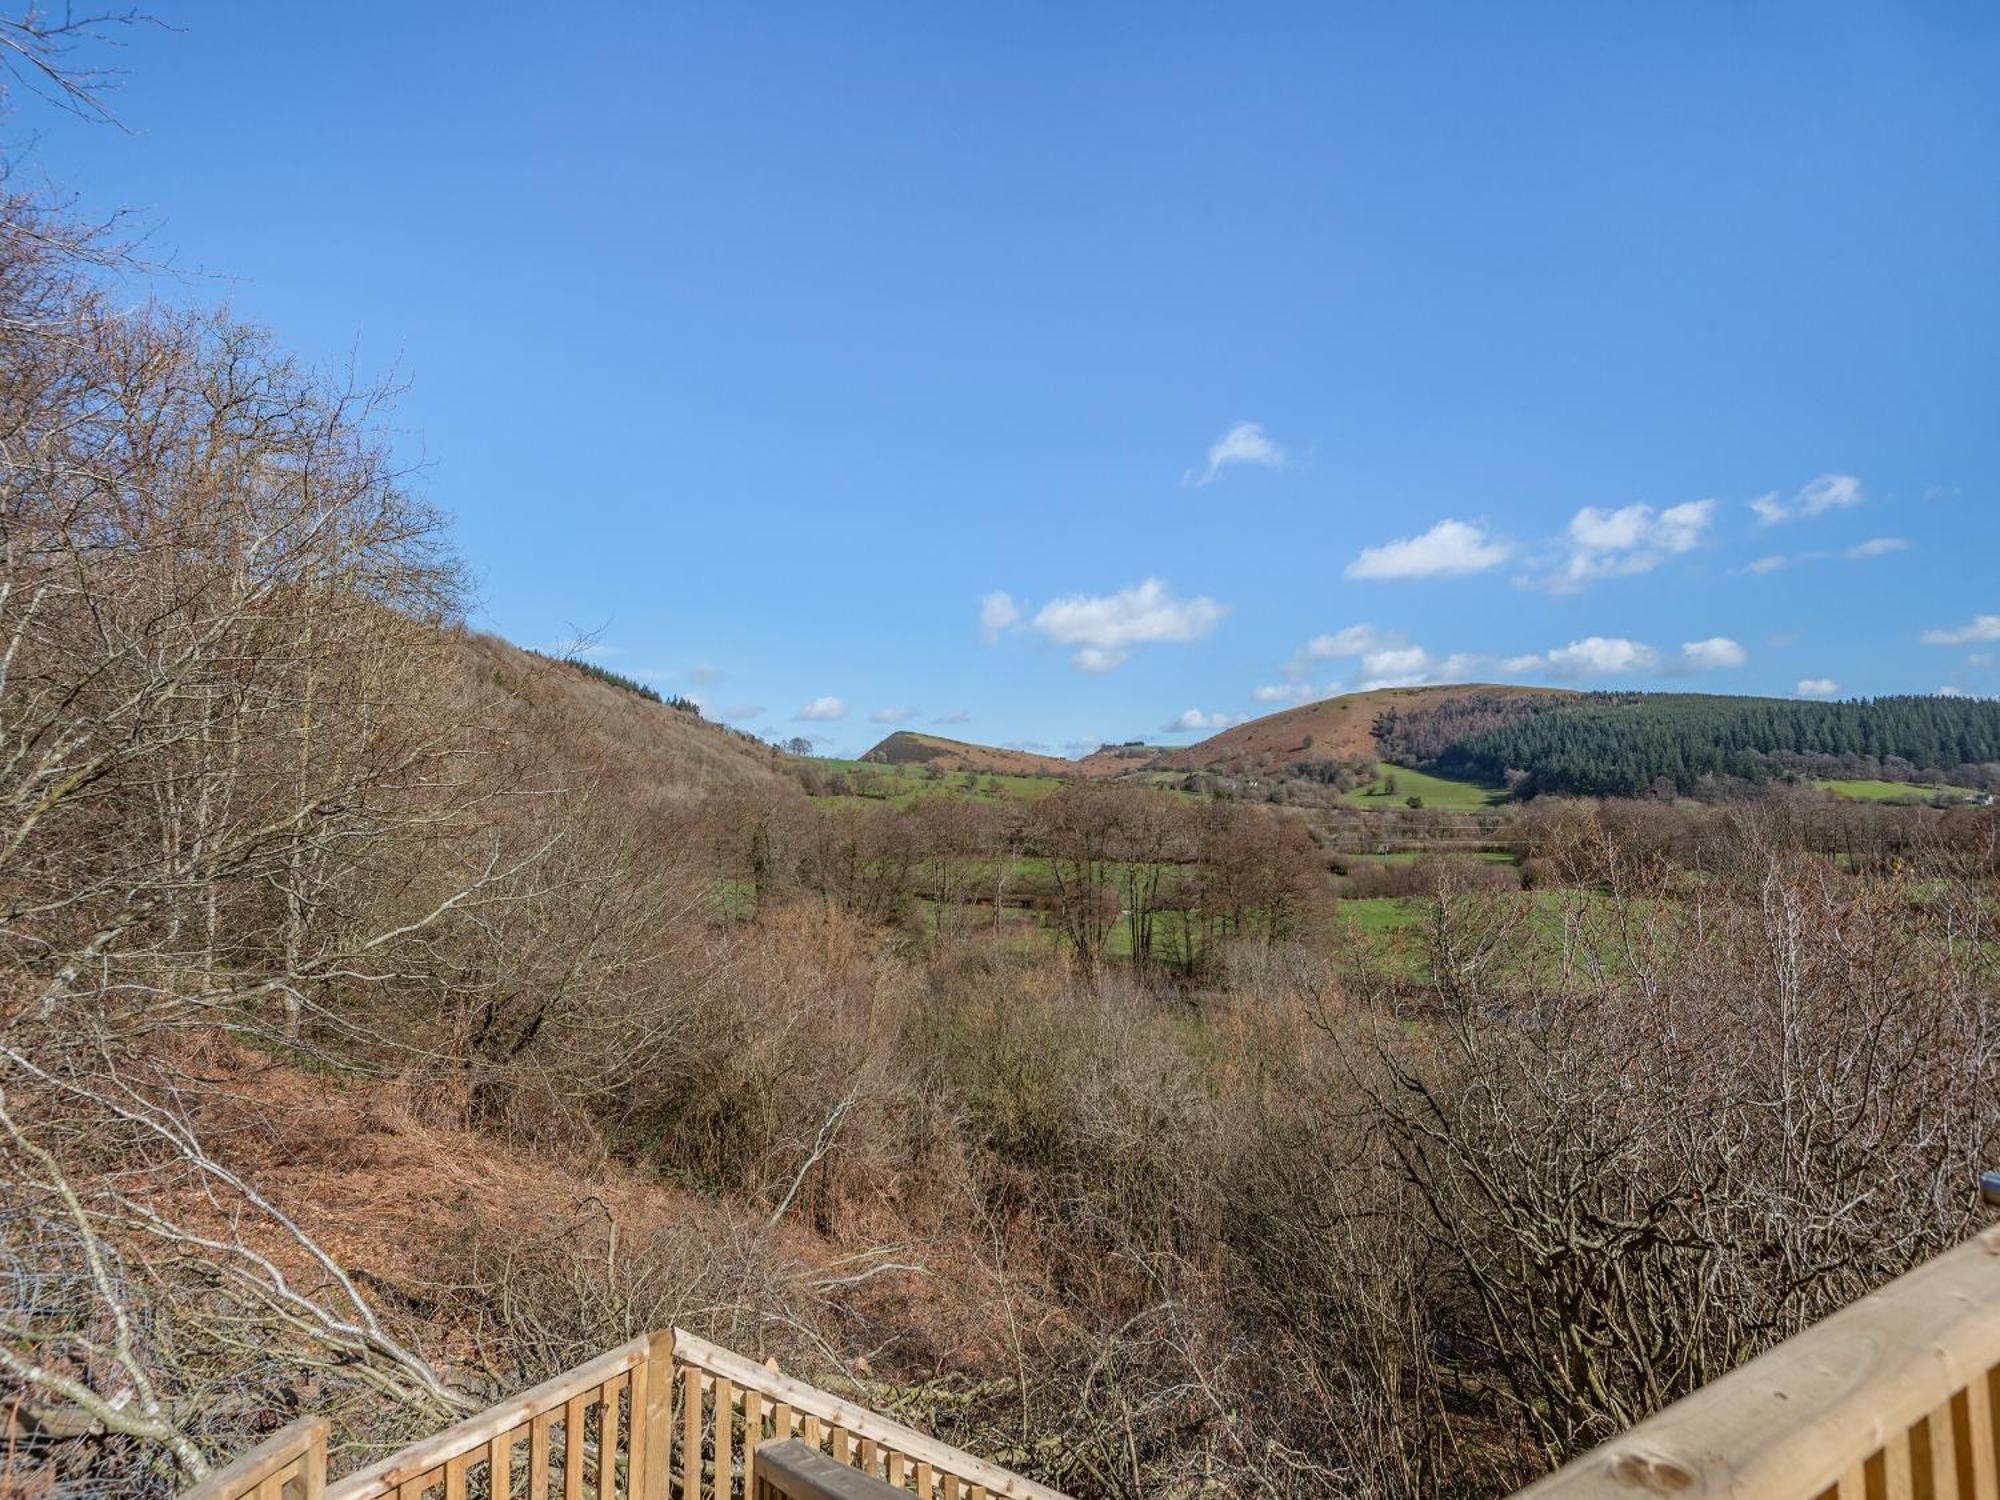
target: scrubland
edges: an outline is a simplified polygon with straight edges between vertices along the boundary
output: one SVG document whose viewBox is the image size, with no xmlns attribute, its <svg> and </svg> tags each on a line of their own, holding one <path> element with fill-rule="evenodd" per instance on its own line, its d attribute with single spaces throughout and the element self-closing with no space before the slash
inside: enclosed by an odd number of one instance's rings
<svg viewBox="0 0 2000 1500">
<path fill-rule="evenodd" d="M 1965 1235 L 2000 1134 L 1995 909 L 2000 830 L 1990 809 L 1863 806 L 1782 787 L 1682 803 L 1554 801 L 1451 815 L 1347 808 L 1305 786 L 1253 800 L 1120 784 L 872 795 L 695 716 L 464 629 L 460 568 L 386 442 L 389 393 L 315 375 L 226 314 L 138 305 L 103 289 L 103 241 L 35 197 L 12 196 L 0 245 L 0 472 L 6 520 L 0 623 L 0 1488 L 26 1494 L 163 1496 L 300 1412 L 328 1415 L 341 1469 L 649 1327 L 678 1322 L 1082 1496 L 1499 1494 Z M 1395 923 L 1343 919 L 1370 902 L 1397 902 Z"/>
</svg>

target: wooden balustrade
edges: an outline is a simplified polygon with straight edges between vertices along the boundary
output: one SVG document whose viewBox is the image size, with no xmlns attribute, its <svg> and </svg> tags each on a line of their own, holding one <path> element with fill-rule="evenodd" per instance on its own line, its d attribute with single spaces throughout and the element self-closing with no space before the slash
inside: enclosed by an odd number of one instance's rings
<svg viewBox="0 0 2000 1500">
<path fill-rule="evenodd" d="M 668 1360 L 655 1357 L 654 1340 L 645 1335 L 337 1482 L 326 1490 L 326 1500 L 466 1500 L 472 1493 L 497 1500 L 610 1500 L 663 1494 L 647 1485 L 651 1464 L 665 1469 L 664 1404 L 652 1387 L 668 1378 Z"/>
<path fill-rule="evenodd" d="M 763 1441 L 795 1438 L 897 1489 L 930 1500 L 1066 1500 L 1061 1494 L 872 1412 L 685 1332 L 675 1330 L 674 1359 L 678 1375 L 682 1461 L 680 1500 L 755 1500 L 757 1448 Z M 688 1463 L 684 1455 L 706 1453 L 706 1462 Z"/>
<path fill-rule="evenodd" d="M 193 1488 L 183 1500 L 756 1500 L 833 1477 L 859 1493 L 915 1494 L 922 1500 L 1066 1500 L 1056 1492 L 691 1334 L 676 1330 L 643 1337 L 328 1487 L 324 1422 L 295 1423 Z M 1647 1495 L 1742 1500 L 2000 1500 L 2000 1227 L 1913 1271 L 1520 1492 L 1514 1500 L 1630 1500 Z M 759 1481 L 759 1454 L 776 1444 L 791 1456 L 789 1489 Z"/>
<path fill-rule="evenodd" d="M 1633 1500 L 1637 1496 L 1735 1497 L 1739 1500 L 2000 1500 L 2000 1228 L 1993 1229 L 1933 1260 L 1696 1392 L 1525 1490 L 1514 1500 Z"/>
<path fill-rule="evenodd" d="M 768 1439 L 794 1439 L 901 1492 L 933 1500 L 1064 1500 L 1060 1494 L 686 1332 L 671 1330 L 639 1338 L 328 1486 L 324 1422 L 301 1423 L 286 1429 L 186 1493 L 182 1500 L 675 1500 L 755 1500 L 757 1448 Z"/>
</svg>

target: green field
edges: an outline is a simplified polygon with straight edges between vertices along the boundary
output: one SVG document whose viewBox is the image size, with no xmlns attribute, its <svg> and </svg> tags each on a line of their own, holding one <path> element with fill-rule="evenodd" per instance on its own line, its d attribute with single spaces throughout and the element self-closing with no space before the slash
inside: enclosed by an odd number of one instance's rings
<svg viewBox="0 0 2000 1500">
<path fill-rule="evenodd" d="M 1420 797 L 1424 807 L 1458 811 L 1475 810 L 1505 801 L 1505 789 L 1445 778 L 1402 767 L 1378 764 L 1376 779 L 1364 786 L 1345 793 L 1343 799 L 1348 805 L 1365 808 L 1403 807 L 1410 796 Z M 1387 790 L 1392 779 L 1395 785 L 1394 793 Z"/>
<path fill-rule="evenodd" d="M 1383 897 L 1340 900 L 1335 908 L 1339 917 L 1362 932 L 1377 934 L 1394 932 L 1419 922 L 1427 916 L 1431 901 L 1429 896 Z"/>
<path fill-rule="evenodd" d="M 1906 783 L 1867 779 L 1824 779 L 1811 782 L 1814 787 L 1845 797 L 1861 800 L 1886 800 L 1909 797 L 1925 799 L 1942 794 L 1956 800 L 1970 800 L 1975 794 L 1968 788 L 1917 783 Z"/>
<path fill-rule="evenodd" d="M 887 801 L 903 807 L 921 797 L 952 796 L 988 802 L 1006 799 L 1033 800 L 1049 795 L 1067 782 L 1058 777 L 949 772 L 933 778 L 922 767 L 882 765 L 865 761 L 813 756 L 810 763 L 823 770 L 847 775 L 855 789 L 849 800 L 864 801 Z"/>
</svg>

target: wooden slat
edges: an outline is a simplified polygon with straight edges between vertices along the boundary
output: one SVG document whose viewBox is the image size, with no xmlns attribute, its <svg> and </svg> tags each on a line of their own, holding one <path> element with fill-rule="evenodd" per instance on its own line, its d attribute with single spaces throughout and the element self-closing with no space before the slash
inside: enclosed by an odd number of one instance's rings
<svg viewBox="0 0 2000 1500">
<path fill-rule="evenodd" d="M 466 1500 L 466 1471 L 472 1461 L 469 1455 L 448 1462 L 445 1467 L 444 1488 L 444 1500 Z"/>
<path fill-rule="evenodd" d="M 774 1405 L 774 1437 L 780 1441 L 789 1440 L 793 1433 L 795 1422 L 795 1414 L 788 1402 L 780 1401 Z"/>
<path fill-rule="evenodd" d="M 517 1430 L 497 1434 L 490 1440 L 488 1450 L 489 1500 L 511 1500 L 512 1475 L 511 1470 L 512 1450 Z"/>
<path fill-rule="evenodd" d="M 757 1391 L 745 1391 L 742 1396 L 742 1406 L 744 1430 L 743 1475 L 743 1493 L 746 1500 L 754 1500 L 756 1483 L 756 1451 L 763 1439 L 762 1398 Z"/>
<path fill-rule="evenodd" d="M 565 1403 L 564 1414 L 563 1479 L 563 1500 L 582 1500 L 584 1463 L 586 1395 L 580 1392 Z"/>
<path fill-rule="evenodd" d="M 598 1402 L 599 1427 L 595 1500 L 614 1500 L 619 1449 L 619 1409 L 623 1377 L 606 1383 L 600 1390 Z"/>
<path fill-rule="evenodd" d="M 1683 1500 L 1719 1500 L 1730 1496 L 1799 1500 L 1829 1490 L 1875 1449 L 1882 1435 L 1902 1431 L 1935 1411 L 1925 1436 L 1943 1441 L 1944 1464 L 1929 1464 L 1936 1500 L 1960 1500 L 1949 1402 L 1970 1373 L 2000 1365 L 2000 1229 L 1989 1229 L 1691 1395 L 1521 1492 L 1519 1500 L 1624 1500 L 1651 1493 L 1671 1493 Z M 1918 1497 L 1924 1496 L 1921 1455 L 1912 1477 Z M 965 1478 L 985 1479 L 960 1467 Z"/>
<path fill-rule="evenodd" d="M 731 1382 L 724 1378 L 717 1378 L 712 1385 L 713 1416 L 714 1486 L 718 1500 L 729 1500 L 733 1481 L 734 1461 L 734 1395 Z"/>
<path fill-rule="evenodd" d="M 918 1460 L 915 1472 L 915 1491 L 921 1500 L 932 1500 L 934 1467 L 929 1460 Z"/>
<path fill-rule="evenodd" d="M 1866 1500 L 1866 1477 L 1864 1465 L 1856 1465 L 1839 1479 L 1834 1492 L 1840 1500 Z"/>
<path fill-rule="evenodd" d="M 887 1482 L 896 1487 L 900 1488 L 904 1486 L 906 1477 L 906 1457 L 901 1451 L 891 1450 L 887 1460 Z"/>
<path fill-rule="evenodd" d="M 879 1445 L 872 1438 L 862 1437 L 859 1446 L 859 1466 L 872 1477 L 880 1477 L 880 1460 Z"/>
<path fill-rule="evenodd" d="M 1931 1500 L 1960 1500 L 1957 1445 L 1951 1403 L 1947 1401 L 1928 1416 L 1930 1492 Z"/>
<path fill-rule="evenodd" d="M 1992 1372 L 1988 1371 L 1974 1377 L 1967 1390 L 1967 1409 L 1965 1426 L 1968 1442 L 1973 1494 L 1977 1500 L 2000 1500 L 2000 1453 L 1996 1453 L 1995 1384 Z"/>
<path fill-rule="evenodd" d="M 531 1424 L 530 1437 L 530 1465 L 529 1488 L 530 1500 L 547 1500 L 549 1483 L 550 1430 L 554 1419 L 554 1413 L 545 1411 L 536 1415 Z"/>
<path fill-rule="evenodd" d="M 682 1446 L 683 1500 L 699 1500 L 702 1493 L 702 1400 L 700 1371 L 691 1365 L 682 1370 L 683 1427 Z"/>
<path fill-rule="evenodd" d="M 1891 1435 L 1882 1452 L 1882 1500 L 1914 1500 L 1914 1489 L 1911 1460 L 1911 1433 L 1906 1429 Z"/>
<path fill-rule="evenodd" d="M 831 1429 L 831 1456 L 841 1464 L 851 1466 L 852 1456 L 849 1435 L 846 1429 L 837 1425 Z"/>
<path fill-rule="evenodd" d="M 675 1337 L 671 1330 L 662 1330 L 648 1335 L 649 1353 L 644 1363 L 635 1367 L 634 1404 L 635 1439 L 641 1439 L 640 1478 L 636 1485 L 637 1500 L 668 1500 L 671 1460 L 673 1382 Z M 644 1412 L 643 1425 L 639 1416 L 642 1386 Z"/>
<path fill-rule="evenodd" d="M 945 1474 L 942 1479 L 942 1490 L 943 1500 L 960 1500 L 960 1481 L 956 1475 L 950 1474 Z"/>
</svg>

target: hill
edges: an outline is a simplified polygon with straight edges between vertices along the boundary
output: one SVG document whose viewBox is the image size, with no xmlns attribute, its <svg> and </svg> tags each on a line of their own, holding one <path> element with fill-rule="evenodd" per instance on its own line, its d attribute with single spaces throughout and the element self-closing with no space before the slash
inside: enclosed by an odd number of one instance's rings
<svg viewBox="0 0 2000 1500">
<path fill-rule="evenodd" d="M 780 752 L 751 736 L 655 700 L 572 663 L 526 651 L 494 636 L 467 632 L 459 637 L 454 660 L 464 693 L 476 711 L 515 744 L 561 755 L 565 764 L 588 766 L 599 784 L 615 783 L 635 805 L 683 805 L 719 791 L 752 790 L 777 794 L 797 790 Z"/>
<path fill-rule="evenodd" d="M 1158 768 L 1163 757 L 1173 753 L 1172 748 L 1150 745 L 1137 741 L 1118 744 L 1107 744 L 1071 763 L 1075 771 L 1091 779 L 1108 779 L 1132 772 Z"/>
<path fill-rule="evenodd" d="M 988 746 L 910 731 L 896 731 L 861 756 L 864 762 L 889 766 L 926 766 L 949 772 L 971 771 L 980 774 L 1071 777 L 1079 774 L 1076 762 L 1026 751 Z"/>
<path fill-rule="evenodd" d="M 1685 793 L 1707 777 L 1755 782 L 1794 777 L 1942 782 L 1987 787 L 2000 775 L 2000 700 L 1931 695 L 1830 702 L 1708 694 L 1590 693 L 1545 709 L 1488 700 L 1477 714 L 1454 714 L 1450 706 L 1409 712 L 1383 725 L 1384 749 L 1389 758 L 1452 776 L 1488 782 L 1518 781 L 1524 791 L 1606 796 L 1642 795 L 1668 786 Z"/>
<path fill-rule="evenodd" d="M 1472 683 L 1383 689 L 1342 695 L 1263 716 L 1222 732 L 1185 749 L 1168 752 L 1157 761 L 1161 769 L 1225 770 L 1241 774 L 1267 774 L 1309 761 L 1375 757 L 1383 753 L 1374 733 L 1377 720 L 1385 714 L 1430 710 L 1455 700 L 1572 698 L 1577 695 L 1562 689 Z"/>
</svg>

